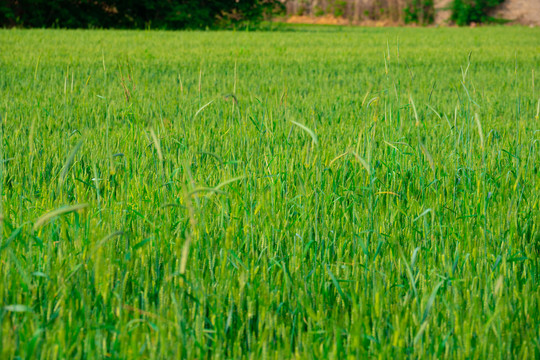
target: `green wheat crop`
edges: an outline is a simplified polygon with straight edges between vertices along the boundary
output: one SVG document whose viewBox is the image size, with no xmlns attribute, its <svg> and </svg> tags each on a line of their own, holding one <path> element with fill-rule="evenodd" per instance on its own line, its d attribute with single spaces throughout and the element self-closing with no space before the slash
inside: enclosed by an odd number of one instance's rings
<svg viewBox="0 0 540 360">
<path fill-rule="evenodd" d="M 319 358 L 375 358 L 529 359 L 540 358 L 540 30 L 519 27 L 383 29 L 323 27 L 295 27 L 279 32 L 205 32 L 0 30 L 0 275 L 0 358 L 86 359 Z"/>
</svg>

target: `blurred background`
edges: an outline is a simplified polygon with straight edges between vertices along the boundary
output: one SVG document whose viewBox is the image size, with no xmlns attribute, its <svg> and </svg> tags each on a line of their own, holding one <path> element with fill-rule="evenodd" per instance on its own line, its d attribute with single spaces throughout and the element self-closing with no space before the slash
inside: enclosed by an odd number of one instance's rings
<svg viewBox="0 0 540 360">
<path fill-rule="evenodd" d="M 540 0 L 160 0 L 106 0 L 102 1 L 90 0 L 0 0 L 0 27 L 108 28 L 152 28 L 161 29 L 210 28 L 253 28 L 286 22 L 291 23 L 303 23 L 379 26 L 415 25 L 427 26 L 464 25 L 475 26 L 482 23 L 515 24 L 534 26 L 540 25 Z"/>
</svg>

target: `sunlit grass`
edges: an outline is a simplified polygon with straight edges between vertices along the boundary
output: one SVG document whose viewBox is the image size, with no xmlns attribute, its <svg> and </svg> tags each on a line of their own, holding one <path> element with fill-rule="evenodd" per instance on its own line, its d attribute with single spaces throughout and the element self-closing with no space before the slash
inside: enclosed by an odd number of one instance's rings
<svg viewBox="0 0 540 360">
<path fill-rule="evenodd" d="M 298 27 L 284 32 L 163 32 L 0 30 L 1 191 L 0 288 L 1 358 L 308 358 L 540 358 L 539 282 L 540 220 L 540 50 L 540 29 L 517 28 L 433 29 L 383 29 Z"/>
</svg>

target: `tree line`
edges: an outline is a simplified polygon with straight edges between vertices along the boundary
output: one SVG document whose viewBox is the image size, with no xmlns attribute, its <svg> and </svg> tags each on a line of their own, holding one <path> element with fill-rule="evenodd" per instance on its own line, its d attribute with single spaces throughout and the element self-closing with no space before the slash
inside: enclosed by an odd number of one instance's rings
<svg viewBox="0 0 540 360">
<path fill-rule="evenodd" d="M 360 4 L 368 4 L 363 0 L 136 0 L 0 0 L 0 27 L 9 27 L 110 28 L 138 29 L 147 28 L 172 29 L 199 28 L 234 28 L 254 25 L 277 14 L 283 14 L 287 6 L 288 14 L 307 14 L 313 16 L 329 13 L 338 17 L 345 17 L 354 22 L 361 17 L 373 19 L 388 18 L 408 23 L 429 24 L 434 22 L 434 0 L 377 0 L 369 7 L 365 8 L 359 14 Z M 491 10 L 505 0 L 453 0 L 447 10 L 451 10 L 451 21 L 459 25 L 466 25 L 473 22 L 487 22 L 496 20 L 489 16 Z"/>
<path fill-rule="evenodd" d="M 283 10 L 283 4 L 278 0 L 0 0 L 0 26 L 5 27 L 19 26 L 24 27 L 95 28 L 116 28 L 135 29 L 148 28 L 171 29 L 229 27 L 240 26 L 257 23 L 273 14 Z"/>
</svg>

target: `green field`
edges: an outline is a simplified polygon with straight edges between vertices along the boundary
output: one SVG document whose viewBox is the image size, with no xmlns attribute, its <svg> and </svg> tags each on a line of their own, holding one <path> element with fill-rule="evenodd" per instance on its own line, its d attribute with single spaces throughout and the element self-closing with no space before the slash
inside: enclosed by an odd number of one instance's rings
<svg viewBox="0 0 540 360">
<path fill-rule="evenodd" d="M 271 32 L 205 32 L 0 30 L 0 104 L 1 126 L 0 165 L 0 274 L 0 359 L 258 358 L 413 358 L 493 359 L 540 358 L 540 29 L 513 27 L 376 29 L 302 26 Z"/>
</svg>

